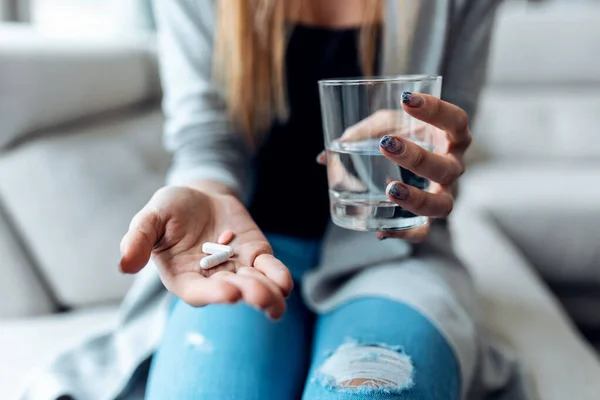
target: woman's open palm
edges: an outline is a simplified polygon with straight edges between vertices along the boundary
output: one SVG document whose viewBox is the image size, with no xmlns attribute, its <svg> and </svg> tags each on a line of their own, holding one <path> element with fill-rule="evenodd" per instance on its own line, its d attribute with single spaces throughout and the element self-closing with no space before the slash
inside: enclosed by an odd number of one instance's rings
<svg viewBox="0 0 600 400">
<path fill-rule="evenodd" d="M 133 218 L 129 230 L 121 242 L 122 259 L 119 266 L 124 273 L 137 273 L 146 265 L 151 257 L 157 266 L 162 280 L 167 289 L 190 305 L 197 306 L 219 303 L 233 303 L 242 300 L 254 307 L 263 310 L 271 317 L 276 319 L 282 316 L 285 309 L 284 297 L 288 296 L 293 286 L 291 275 L 286 267 L 273 256 L 272 248 L 243 205 L 232 195 L 209 195 L 198 190 L 184 187 L 165 187 L 156 192 L 147 205 Z M 204 242 L 215 242 L 220 234 L 229 229 L 234 230 L 235 236 L 230 244 L 236 253 L 229 261 L 206 271 L 200 267 L 200 259 L 207 255 L 201 251 Z"/>
</svg>

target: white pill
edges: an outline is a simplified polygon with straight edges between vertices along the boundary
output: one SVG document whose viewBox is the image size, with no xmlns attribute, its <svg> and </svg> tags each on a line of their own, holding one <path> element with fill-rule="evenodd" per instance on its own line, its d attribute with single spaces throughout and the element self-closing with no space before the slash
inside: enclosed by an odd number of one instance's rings
<svg viewBox="0 0 600 400">
<path fill-rule="evenodd" d="M 230 258 L 234 253 L 233 247 L 229 246 L 215 243 L 207 242 L 205 243 L 204 243 L 202 247 L 202 251 L 207 254 L 215 254 L 221 252 L 227 252 Z"/>
<path fill-rule="evenodd" d="M 220 252 L 213 254 L 203 258 L 200 261 L 200 265 L 202 269 L 208 269 L 213 268 L 225 262 L 229 259 L 229 254 L 226 252 Z"/>
</svg>

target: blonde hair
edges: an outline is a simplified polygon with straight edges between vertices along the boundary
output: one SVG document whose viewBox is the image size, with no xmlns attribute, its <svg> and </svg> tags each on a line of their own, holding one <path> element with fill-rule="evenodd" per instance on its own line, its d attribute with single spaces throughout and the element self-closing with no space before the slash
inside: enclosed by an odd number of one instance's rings
<svg viewBox="0 0 600 400">
<path fill-rule="evenodd" d="M 261 133 L 265 132 L 274 120 L 286 120 L 288 113 L 286 94 L 285 69 L 285 54 L 287 41 L 285 0 L 219 0 L 218 24 L 214 63 L 214 76 L 223 89 L 228 111 L 233 120 L 248 137 L 251 142 L 255 142 Z M 377 42 L 377 24 L 381 19 L 384 0 L 373 0 L 366 11 L 361 28 L 359 42 L 361 66 L 365 76 L 373 76 Z"/>
</svg>

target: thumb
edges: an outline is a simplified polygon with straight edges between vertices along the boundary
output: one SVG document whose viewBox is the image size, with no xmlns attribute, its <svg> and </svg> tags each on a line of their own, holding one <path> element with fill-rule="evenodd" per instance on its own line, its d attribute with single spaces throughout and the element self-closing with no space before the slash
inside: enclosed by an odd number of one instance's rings
<svg viewBox="0 0 600 400">
<path fill-rule="evenodd" d="M 133 218 L 128 231 L 121 241 L 120 247 L 122 256 L 119 267 L 123 273 L 134 274 L 140 271 L 148 263 L 153 249 L 156 243 L 163 234 L 165 228 L 164 221 L 156 210 L 146 207 Z"/>
</svg>

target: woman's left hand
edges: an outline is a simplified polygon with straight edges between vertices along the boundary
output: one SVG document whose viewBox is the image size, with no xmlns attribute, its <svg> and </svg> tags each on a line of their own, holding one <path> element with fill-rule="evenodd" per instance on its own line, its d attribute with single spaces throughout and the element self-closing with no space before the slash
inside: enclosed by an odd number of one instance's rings
<svg viewBox="0 0 600 400">
<path fill-rule="evenodd" d="M 432 96 L 418 93 L 405 92 L 402 96 L 403 100 L 403 108 L 406 113 L 424 123 L 420 129 L 434 129 L 434 152 L 429 151 L 403 137 L 402 133 L 396 130 L 402 117 L 398 111 L 392 110 L 379 111 L 347 130 L 341 139 L 350 141 L 380 137 L 380 149 L 383 155 L 397 164 L 430 181 L 430 185 L 427 192 L 398 181 L 391 181 L 386 188 L 388 198 L 403 208 L 415 214 L 435 218 L 446 218 L 453 210 L 455 189 L 458 178 L 465 172 L 464 153 L 472 142 L 467 115 L 461 108 Z M 393 232 L 378 232 L 377 236 L 381 239 L 393 237 L 415 242 L 421 242 L 428 236 L 429 224 L 405 231 Z"/>
<path fill-rule="evenodd" d="M 454 204 L 454 194 L 458 178 L 465 172 L 464 154 L 472 140 L 469 128 L 468 116 L 465 111 L 454 105 L 429 95 L 408 92 L 403 94 L 403 108 L 406 113 L 419 120 L 434 127 L 434 137 L 435 151 L 431 152 L 398 135 L 390 134 L 383 136 L 380 141 L 381 152 L 389 159 L 419 176 L 429 179 L 431 183 L 428 192 L 397 181 L 389 183 L 386 190 L 388 198 L 403 208 L 417 215 L 439 218 L 447 217 L 452 211 Z M 429 223 L 424 226 L 406 231 L 394 232 L 378 232 L 378 238 L 395 237 L 417 242 L 425 240 L 429 230 Z"/>
</svg>

